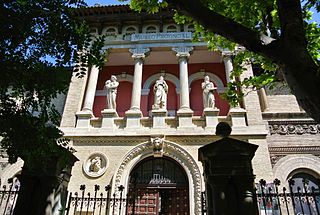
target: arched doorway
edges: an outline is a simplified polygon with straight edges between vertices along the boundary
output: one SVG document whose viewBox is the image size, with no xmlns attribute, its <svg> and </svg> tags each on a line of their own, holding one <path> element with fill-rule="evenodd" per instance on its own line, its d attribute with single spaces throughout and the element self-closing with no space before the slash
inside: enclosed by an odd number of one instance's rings
<svg viewBox="0 0 320 215">
<path fill-rule="evenodd" d="M 148 215 L 167 215 L 172 214 L 189 215 L 189 188 L 187 176 L 183 169 L 177 162 L 170 158 L 166 157 L 160 158 L 148 157 L 137 164 L 130 174 L 129 181 L 129 191 L 128 196 L 129 202 L 127 210 L 127 214 L 133 214 L 137 215 L 141 214 Z"/>
</svg>

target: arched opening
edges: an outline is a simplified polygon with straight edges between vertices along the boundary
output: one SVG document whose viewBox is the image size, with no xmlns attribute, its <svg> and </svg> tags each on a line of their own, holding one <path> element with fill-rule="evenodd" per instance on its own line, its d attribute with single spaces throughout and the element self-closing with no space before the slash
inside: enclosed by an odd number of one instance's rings
<svg viewBox="0 0 320 215">
<path fill-rule="evenodd" d="M 130 173 L 128 193 L 129 202 L 127 210 L 127 214 L 150 214 L 161 215 L 178 214 L 189 215 L 189 188 L 187 175 L 181 166 L 174 160 L 168 157 L 157 158 L 153 157 L 148 157 L 138 163 Z"/>
<path fill-rule="evenodd" d="M 299 195 L 304 196 L 306 196 L 314 194 L 319 195 L 320 180 L 317 176 L 319 175 L 308 169 L 297 169 L 290 174 L 289 179 L 290 188 L 290 192 L 295 193 L 298 197 Z M 293 209 L 295 210 L 295 214 L 307 214 L 305 215 L 317 214 L 317 207 L 319 210 L 320 206 L 320 202 L 316 201 L 309 203 L 305 201 L 302 201 L 303 197 L 300 198 L 294 198 L 295 206 L 297 206 Z M 311 198 L 307 197 L 303 198 L 308 198 L 309 201 L 310 199 Z"/>
</svg>

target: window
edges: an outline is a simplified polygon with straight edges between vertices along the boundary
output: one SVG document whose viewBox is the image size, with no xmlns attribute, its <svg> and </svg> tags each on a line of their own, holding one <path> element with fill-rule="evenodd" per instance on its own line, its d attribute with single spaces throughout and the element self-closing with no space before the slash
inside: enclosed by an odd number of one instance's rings
<svg viewBox="0 0 320 215">
<path fill-rule="evenodd" d="M 186 32 L 195 32 L 194 26 L 195 25 L 192 24 L 188 25 L 186 30 L 188 31 Z"/>
<path fill-rule="evenodd" d="M 146 29 L 146 33 L 156 33 L 157 31 L 157 30 L 155 26 L 148 26 Z"/>
<path fill-rule="evenodd" d="M 132 27 L 127 27 L 125 31 L 125 34 L 128 35 L 135 34 L 136 32 L 136 28 Z"/>
<path fill-rule="evenodd" d="M 173 25 L 169 25 L 166 30 L 168 33 L 178 32 L 178 30 L 177 26 Z"/>
<path fill-rule="evenodd" d="M 117 31 L 116 30 L 116 29 L 112 27 L 113 28 L 108 28 L 106 31 L 106 36 L 115 36 Z"/>
</svg>

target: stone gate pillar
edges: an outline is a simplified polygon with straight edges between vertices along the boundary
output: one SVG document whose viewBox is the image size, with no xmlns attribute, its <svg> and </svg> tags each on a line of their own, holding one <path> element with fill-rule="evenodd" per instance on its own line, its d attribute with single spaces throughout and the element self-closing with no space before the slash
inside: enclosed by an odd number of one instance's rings
<svg viewBox="0 0 320 215">
<path fill-rule="evenodd" d="M 231 127 L 226 127 L 230 130 L 222 139 L 204 146 L 199 149 L 199 161 L 203 162 L 204 172 L 204 177 L 206 189 L 207 215 L 254 215 L 258 214 L 257 207 L 257 202 L 254 190 L 254 178 L 251 161 L 258 147 L 257 145 L 227 137 L 231 131 Z M 221 123 L 219 123 L 216 130 L 218 135 L 221 135 Z M 222 126 L 226 126 L 226 122 Z"/>
</svg>

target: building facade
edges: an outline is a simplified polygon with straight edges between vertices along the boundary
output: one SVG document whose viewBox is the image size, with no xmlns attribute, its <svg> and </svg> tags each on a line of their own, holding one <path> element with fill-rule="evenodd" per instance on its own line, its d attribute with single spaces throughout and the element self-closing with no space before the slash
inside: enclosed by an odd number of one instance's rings
<svg viewBox="0 0 320 215">
<path fill-rule="evenodd" d="M 233 68 L 232 53 L 226 51 L 216 52 L 208 50 L 206 41 L 193 42 L 193 25 L 177 25 L 173 20 L 173 11 L 166 9 L 157 14 L 136 13 L 124 5 L 116 6 L 96 7 L 78 9 L 77 15 L 88 21 L 93 34 L 106 35 L 104 48 L 108 53 L 107 60 L 102 70 L 94 66 L 88 69 L 84 78 L 73 76 L 66 99 L 60 128 L 70 140 L 70 145 L 76 150 L 75 155 L 79 160 L 73 168 L 68 190 L 74 192 L 79 190 L 80 185 L 85 184 L 88 189 L 93 189 L 96 184 L 105 186 L 110 184 L 111 192 L 119 194 L 118 188 L 122 185 L 124 194 L 130 196 L 134 192 L 139 198 L 140 211 L 156 210 L 160 211 L 164 208 L 170 208 L 170 214 L 201 214 L 201 194 L 204 190 L 203 171 L 202 165 L 198 160 L 198 151 L 200 147 L 219 139 L 215 134 L 215 128 L 218 122 L 226 122 L 232 126 L 231 138 L 243 140 L 259 146 L 253 161 L 253 170 L 257 180 L 264 179 L 271 183 L 276 177 L 284 183 L 292 178 L 307 177 L 316 184 L 320 178 L 320 125 L 307 116 L 297 103 L 293 95 L 271 92 L 264 89 L 257 92 L 243 89 L 247 94 L 240 106 L 232 107 L 219 96 L 225 91 L 227 84 L 230 80 L 229 75 Z M 22 166 L 22 161 L 6 167 L 4 159 L 1 177 L 2 182 L 15 175 Z M 241 79 L 254 75 L 252 67 L 249 63 Z M 207 83 L 213 83 L 214 88 L 206 90 Z M 152 204 L 143 200 L 149 198 L 155 200 Z"/>
</svg>

